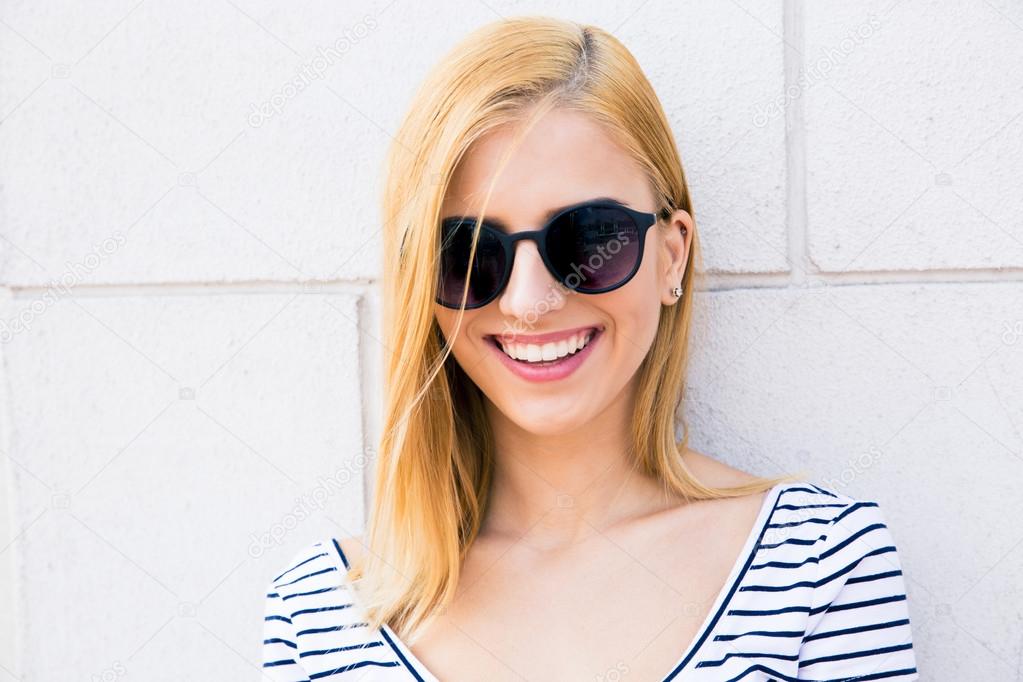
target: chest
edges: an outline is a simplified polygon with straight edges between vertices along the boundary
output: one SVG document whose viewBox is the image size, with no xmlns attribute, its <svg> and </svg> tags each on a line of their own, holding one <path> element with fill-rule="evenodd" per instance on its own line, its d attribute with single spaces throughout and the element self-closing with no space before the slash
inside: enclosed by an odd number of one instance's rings
<svg viewBox="0 0 1023 682">
<path fill-rule="evenodd" d="M 484 543 L 466 560 L 456 599 L 426 630 L 410 649 L 423 665 L 442 681 L 471 679 L 492 682 L 527 679 L 588 680 L 663 680 L 681 661 L 702 630 L 743 549 L 746 536 L 741 524 L 734 533 L 722 528 L 715 534 L 697 528 L 668 544 L 657 536 L 617 538 L 600 535 L 555 558 L 543 558 L 526 546 L 489 546 Z"/>
</svg>

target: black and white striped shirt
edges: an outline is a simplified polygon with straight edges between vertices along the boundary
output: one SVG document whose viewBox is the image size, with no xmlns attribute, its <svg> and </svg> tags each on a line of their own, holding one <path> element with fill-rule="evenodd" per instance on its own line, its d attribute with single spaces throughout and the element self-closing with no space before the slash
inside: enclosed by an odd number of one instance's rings
<svg viewBox="0 0 1023 682">
<path fill-rule="evenodd" d="M 700 630 L 662 681 L 729 682 L 875 680 L 918 680 L 904 580 L 896 547 L 878 505 L 803 482 L 779 484 L 770 490 L 743 549 Z M 298 552 L 267 589 L 263 649 L 264 677 L 281 682 L 358 680 L 362 682 L 438 682 L 387 625 L 372 632 L 362 618 L 343 577 L 349 563 L 336 539 L 325 539 Z"/>
</svg>

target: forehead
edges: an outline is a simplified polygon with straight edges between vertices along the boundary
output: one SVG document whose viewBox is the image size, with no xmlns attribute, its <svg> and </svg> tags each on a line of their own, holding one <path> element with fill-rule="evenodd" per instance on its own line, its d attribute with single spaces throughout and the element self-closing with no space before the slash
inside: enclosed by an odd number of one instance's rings
<svg viewBox="0 0 1023 682">
<path fill-rule="evenodd" d="M 653 196 L 645 173 L 624 149 L 596 122 L 582 113 L 564 109 L 555 109 L 543 116 L 520 142 L 498 177 L 486 211 L 487 216 L 500 219 L 512 226 L 538 226 L 549 209 L 603 196 L 614 197 L 644 210 L 654 210 Z M 514 132 L 507 127 L 488 132 L 472 145 L 456 169 L 443 204 L 442 216 L 475 215 L 486 194 L 487 188 L 497 174 L 501 158 L 511 145 Z"/>
</svg>

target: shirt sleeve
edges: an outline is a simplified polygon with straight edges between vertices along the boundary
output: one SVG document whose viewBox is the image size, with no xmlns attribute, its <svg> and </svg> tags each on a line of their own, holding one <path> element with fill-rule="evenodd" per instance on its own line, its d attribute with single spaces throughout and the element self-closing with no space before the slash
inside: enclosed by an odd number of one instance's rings
<svg viewBox="0 0 1023 682">
<path fill-rule="evenodd" d="M 309 682 L 309 677 L 297 658 L 297 645 L 295 632 L 289 612 L 282 598 L 272 581 L 266 591 L 262 654 L 263 679 L 278 682 Z"/>
<path fill-rule="evenodd" d="M 821 549 L 817 557 L 817 572 L 808 624 L 799 652 L 798 680 L 896 680 L 906 682 L 918 679 L 903 572 L 896 547 L 877 502 L 853 501 L 827 526 L 820 542 Z"/>
</svg>

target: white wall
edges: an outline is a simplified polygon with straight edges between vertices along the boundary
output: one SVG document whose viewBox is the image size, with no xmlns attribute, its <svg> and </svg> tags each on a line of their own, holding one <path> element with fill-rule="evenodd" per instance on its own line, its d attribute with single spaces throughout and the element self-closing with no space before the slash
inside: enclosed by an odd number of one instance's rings
<svg viewBox="0 0 1023 682">
<path fill-rule="evenodd" d="M 807 468 L 819 482 L 881 503 L 901 552 L 923 680 L 1021 680 L 1023 599 L 1023 286 L 1023 4 L 1007 1 L 589 2 L 308 2 L 109 0 L 103 3 L 4 3 L 0 10 L 0 267 L 3 373 L 0 532 L 0 680 L 113 679 L 240 679 L 257 677 L 264 582 L 299 546 L 327 536 L 357 533 L 364 521 L 367 466 L 379 428 L 378 367 L 386 350 L 377 330 L 378 197 L 382 156 L 416 84 L 452 41 L 499 14 L 552 13 L 606 27 L 630 46 L 663 98 L 683 153 L 713 289 L 697 297 L 700 310 L 687 411 L 694 447 L 760 473 Z M 305 73 L 309 87 L 284 88 Z"/>
</svg>

